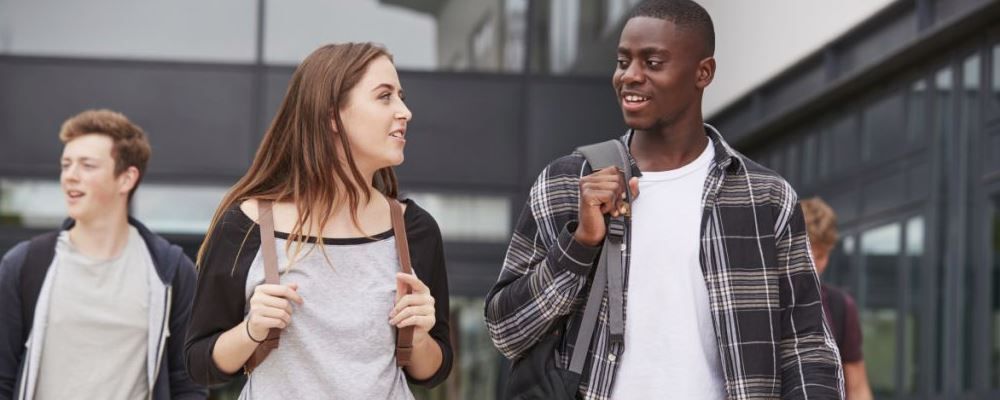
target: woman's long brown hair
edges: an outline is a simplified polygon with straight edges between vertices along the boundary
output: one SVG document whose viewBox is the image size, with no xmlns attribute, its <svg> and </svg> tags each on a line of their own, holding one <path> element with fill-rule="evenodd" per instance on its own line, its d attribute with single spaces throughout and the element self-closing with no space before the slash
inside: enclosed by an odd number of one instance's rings
<svg viewBox="0 0 1000 400">
<path fill-rule="evenodd" d="M 286 244 L 286 252 L 294 241 L 297 245 L 294 255 L 298 254 L 306 237 L 307 224 L 323 228 L 331 217 L 335 206 L 348 205 L 354 226 L 358 226 L 357 213 L 360 206 L 371 201 L 370 184 L 389 198 L 396 198 L 398 190 L 396 177 L 391 167 L 378 170 L 372 182 L 365 182 L 355 162 L 340 114 L 348 99 L 348 93 L 362 78 L 369 64 L 379 57 L 393 58 L 384 48 L 370 43 L 347 43 L 322 46 L 311 54 L 296 68 L 281 106 L 266 133 L 247 172 L 229 191 L 215 212 L 197 257 L 197 266 L 201 267 L 213 231 L 217 228 L 227 209 L 248 199 L 290 201 L 296 206 L 298 217 Z M 336 125 L 336 132 L 331 128 L 331 117 Z"/>
</svg>

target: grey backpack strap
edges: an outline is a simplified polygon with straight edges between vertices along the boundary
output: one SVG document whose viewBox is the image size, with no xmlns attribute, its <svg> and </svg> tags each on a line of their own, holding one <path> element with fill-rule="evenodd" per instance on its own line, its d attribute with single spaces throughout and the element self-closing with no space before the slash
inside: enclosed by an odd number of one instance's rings
<svg viewBox="0 0 1000 400">
<path fill-rule="evenodd" d="M 574 349 L 574 355 L 571 361 L 571 371 L 574 363 L 583 363 L 582 352 L 588 348 L 597 318 L 598 310 L 605 286 L 608 292 L 610 339 L 613 343 L 624 343 L 624 325 L 622 249 L 627 223 L 624 216 L 609 217 L 608 227 L 590 296 L 577 340 L 577 346 L 584 343 L 583 350 L 578 347 Z M 632 176 L 632 170 L 624 144 L 617 139 L 581 147 L 577 149 L 586 159 L 594 171 L 615 165 L 623 174 L 627 185 Z M 632 192 L 626 187 L 626 201 L 630 203 L 632 199 Z M 592 310 L 591 303 L 596 303 Z"/>
<path fill-rule="evenodd" d="M 588 163 L 594 171 L 612 166 L 616 166 L 619 170 L 623 172 L 626 184 L 633 177 L 633 173 L 626 148 L 622 141 L 615 139 L 580 147 L 575 149 L 585 157 Z M 626 189 L 626 199 L 630 204 L 632 200 L 632 193 Z"/>
<path fill-rule="evenodd" d="M 573 353 L 570 360 L 569 370 L 578 374 L 582 373 L 586 359 L 586 355 L 588 351 L 596 325 L 603 295 L 607 282 L 607 258 L 602 255 L 599 261 L 590 290 L 575 342 Z M 603 252 L 608 252 L 609 243 L 605 241 Z"/>
</svg>

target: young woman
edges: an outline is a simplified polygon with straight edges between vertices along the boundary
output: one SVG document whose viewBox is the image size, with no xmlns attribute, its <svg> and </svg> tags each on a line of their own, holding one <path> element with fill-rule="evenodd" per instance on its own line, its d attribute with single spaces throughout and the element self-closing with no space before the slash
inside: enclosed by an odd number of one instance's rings
<svg viewBox="0 0 1000 400">
<path fill-rule="evenodd" d="M 392 167 L 402 163 L 407 122 L 411 119 L 391 56 L 382 48 L 365 42 L 322 46 L 305 59 L 294 74 L 284 100 L 264 138 L 249 170 L 220 203 L 198 256 L 199 279 L 185 349 L 187 368 L 195 381 L 208 385 L 225 382 L 245 371 L 249 375 L 240 399 L 309 398 L 367 399 L 412 399 L 406 381 L 433 387 L 447 377 L 453 361 L 448 328 L 448 291 L 440 231 L 432 217 L 412 201 L 403 201 L 405 228 L 414 275 L 401 273 L 390 216 L 390 202 L 396 202 L 397 184 Z M 280 284 L 265 284 L 258 205 L 272 201 Z M 272 328 L 281 329 L 280 345 L 251 371 L 244 366 Z M 413 327 L 411 363 L 403 368 L 396 365 L 396 328 Z"/>
</svg>

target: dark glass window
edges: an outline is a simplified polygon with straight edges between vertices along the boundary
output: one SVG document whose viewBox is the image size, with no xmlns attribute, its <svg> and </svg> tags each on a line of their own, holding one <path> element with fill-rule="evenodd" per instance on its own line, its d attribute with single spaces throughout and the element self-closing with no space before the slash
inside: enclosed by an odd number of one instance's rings
<svg viewBox="0 0 1000 400">
<path fill-rule="evenodd" d="M 909 277 L 908 281 L 910 294 L 904 316 L 903 333 L 904 347 L 903 362 L 908 373 L 903 376 L 903 391 L 907 393 L 913 393 L 920 378 L 927 375 L 918 368 L 921 356 L 918 351 L 920 340 L 920 330 L 921 322 L 924 318 L 921 306 L 924 293 L 922 293 L 921 272 L 922 260 L 925 250 L 925 226 L 923 216 L 916 216 L 906 221 L 905 234 L 905 264 Z"/>
<path fill-rule="evenodd" d="M 990 363 L 992 367 L 991 381 L 994 388 L 1000 388 L 1000 197 L 994 197 L 992 200 L 992 215 L 989 232 L 991 236 L 990 241 L 992 265 L 992 291 L 990 313 L 990 319 L 992 330 L 992 345 L 990 349 Z"/>
<path fill-rule="evenodd" d="M 963 387 L 970 389 L 974 386 L 973 377 L 976 369 L 975 360 L 979 350 L 975 343 L 975 334 L 976 320 L 980 317 L 975 314 L 976 284 L 976 272 L 972 262 L 968 262 L 963 270 L 963 281 L 965 288 L 961 296 L 962 305 L 961 338 L 961 372 Z M 966 58 L 962 64 L 962 80 L 960 96 L 960 117 L 958 121 L 964 139 L 975 133 L 980 115 L 978 102 L 981 82 L 981 57 L 976 53 Z M 971 257 L 966 255 L 967 260 Z"/>
<path fill-rule="evenodd" d="M 893 223 L 867 230 L 861 234 L 861 250 L 863 270 L 862 278 L 863 284 L 861 317 L 863 334 L 863 352 L 871 386 L 876 395 L 891 396 L 896 393 L 895 381 L 898 368 L 897 347 L 898 334 L 901 324 L 897 307 L 899 257 L 901 250 L 901 223 Z"/>
<path fill-rule="evenodd" d="M 903 148 L 905 138 L 904 109 L 903 97 L 898 92 L 887 96 L 869 105 L 863 112 L 864 138 L 863 155 L 865 160 L 877 159 L 896 154 Z"/>
<path fill-rule="evenodd" d="M 1000 44 L 996 44 L 992 48 L 991 88 L 990 105 L 993 117 L 1000 117 Z"/>
<path fill-rule="evenodd" d="M 817 174 L 818 158 L 817 150 L 819 139 L 819 134 L 814 132 L 807 134 L 804 144 L 801 165 L 802 167 L 802 171 L 801 175 L 803 184 L 807 185 L 812 184 Z"/>
<path fill-rule="evenodd" d="M 830 169 L 824 169 L 825 177 L 838 175 L 856 166 L 860 160 L 860 139 L 856 118 L 852 115 L 847 115 L 835 121 L 824 134 L 824 138 L 821 148 L 823 165 Z"/>
<path fill-rule="evenodd" d="M 919 146 L 925 143 L 927 132 L 927 111 L 926 107 L 927 85 L 923 79 L 912 84 L 909 89 L 909 95 L 907 99 L 907 113 L 906 136 L 908 143 L 914 146 Z"/>
</svg>

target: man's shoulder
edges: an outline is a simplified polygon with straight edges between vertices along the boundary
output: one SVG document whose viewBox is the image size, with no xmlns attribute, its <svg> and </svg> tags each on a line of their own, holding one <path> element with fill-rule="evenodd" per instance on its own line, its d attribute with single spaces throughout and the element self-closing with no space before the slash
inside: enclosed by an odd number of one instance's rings
<svg viewBox="0 0 1000 400">
<path fill-rule="evenodd" d="M 836 286 L 830 285 L 826 283 L 821 283 L 822 293 L 822 300 L 829 307 L 842 307 L 843 310 L 849 311 L 856 309 L 855 299 L 846 291 Z"/>
<path fill-rule="evenodd" d="M 574 151 L 555 159 L 548 163 L 544 171 L 549 175 L 573 175 L 578 177 L 582 175 L 586 167 L 586 160 L 582 154 L 577 151 Z"/>
<path fill-rule="evenodd" d="M 30 240 L 24 240 L 19 242 L 5 252 L 0 260 L 0 274 L 7 275 L 17 273 L 23 268 L 30 244 Z"/>
<path fill-rule="evenodd" d="M 752 187 L 755 196 L 762 196 L 756 200 L 780 207 L 786 207 L 797 201 L 797 194 L 792 186 L 785 178 L 775 171 L 739 153 L 736 153 L 740 160 L 743 171 L 735 176 L 732 176 L 732 181 L 741 186 L 745 186 L 743 182 L 749 182 Z"/>
<path fill-rule="evenodd" d="M 758 183 L 763 184 L 788 185 L 788 182 L 777 172 L 769 168 L 742 154 L 737 153 L 741 160 L 746 171 L 749 175 L 752 182 L 756 184 Z"/>
<path fill-rule="evenodd" d="M 54 255 L 57 240 L 61 230 L 46 232 L 25 240 L 20 241 L 8 250 L 2 257 L 2 264 L 5 268 L 23 268 L 27 261 L 28 256 L 32 251 L 36 252 L 40 252 L 39 256 L 47 256 L 50 262 Z"/>
<path fill-rule="evenodd" d="M 182 276 L 189 274 L 193 275 L 194 271 L 193 261 L 185 254 L 182 247 L 171 242 L 162 236 L 153 232 L 138 220 L 130 217 L 129 224 L 136 228 L 146 245 L 152 259 L 155 268 L 160 275 L 161 279 L 167 282 L 174 280 L 173 278 L 179 274 Z"/>
</svg>

